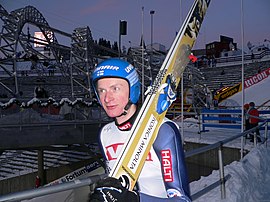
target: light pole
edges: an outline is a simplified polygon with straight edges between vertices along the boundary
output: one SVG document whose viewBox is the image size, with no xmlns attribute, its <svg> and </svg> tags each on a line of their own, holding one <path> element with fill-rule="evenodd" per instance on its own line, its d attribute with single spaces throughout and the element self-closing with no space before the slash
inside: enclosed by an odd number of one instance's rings
<svg viewBox="0 0 270 202">
<path fill-rule="evenodd" d="M 153 48 L 153 16 L 155 13 L 155 11 L 153 10 L 150 11 L 151 19 L 151 54 L 152 56 Z"/>
<path fill-rule="evenodd" d="M 244 116 L 244 107 L 245 97 L 244 80 L 244 9 L 243 11 L 244 5 L 243 0 L 241 0 L 241 36 L 242 54 L 242 61 L 241 76 L 242 94 L 242 104 L 241 102 L 242 108 L 242 114 L 241 112 L 242 117 L 241 132 L 245 131 L 244 130 L 244 121 L 245 123 Z M 243 143 L 244 139 L 242 135 L 241 140 L 241 160 L 243 157 Z"/>
<path fill-rule="evenodd" d="M 142 30 L 141 39 L 141 43 L 142 53 L 141 51 L 142 57 L 141 55 L 142 59 L 142 87 L 141 85 L 142 91 L 142 95 L 141 97 L 142 101 L 142 105 L 144 102 L 144 91 L 145 93 L 144 88 L 144 36 L 143 38 L 144 30 L 144 7 L 142 7 Z"/>
</svg>

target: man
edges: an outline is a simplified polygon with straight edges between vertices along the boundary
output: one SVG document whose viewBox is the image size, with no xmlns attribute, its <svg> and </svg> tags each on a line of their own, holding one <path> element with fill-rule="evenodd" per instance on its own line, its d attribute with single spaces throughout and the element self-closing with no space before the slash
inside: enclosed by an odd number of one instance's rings
<svg viewBox="0 0 270 202">
<path fill-rule="evenodd" d="M 255 108 L 255 104 L 254 102 L 250 102 L 249 105 L 248 116 L 249 114 L 249 127 L 250 129 L 258 126 L 259 120 L 259 111 Z M 259 134 L 259 129 L 256 129 L 256 133 L 257 141 L 260 142 L 261 142 L 260 133 Z M 251 142 L 254 142 L 254 137 L 252 134 L 251 138 Z"/>
<path fill-rule="evenodd" d="M 123 187 L 118 179 L 110 178 L 105 179 L 98 182 L 94 192 L 90 197 L 90 201 L 175 201 L 190 201 L 189 187 L 181 138 L 177 125 L 168 119 L 164 119 L 163 123 L 160 128 L 158 135 L 148 155 L 137 182 L 136 191 L 129 191 Z M 131 128 L 138 112 L 138 102 L 140 98 L 140 91 L 141 87 L 137 72 L 133 66 L 124 60 L 116 59 L 108 59 L 98 65 L 92 75 L 92 81 L 95 92 L 100 103 L 109 117 L 114 118 L 114 122 L 108 124 L 102 128 L 100 135 L 100 146 L 108 166 L 107 170 L 110 172 L 125 142 L 129 136 Z M 163 158 L 167 157 L 171 162 L 171 166 L 168 167 Z"/>
</svg>

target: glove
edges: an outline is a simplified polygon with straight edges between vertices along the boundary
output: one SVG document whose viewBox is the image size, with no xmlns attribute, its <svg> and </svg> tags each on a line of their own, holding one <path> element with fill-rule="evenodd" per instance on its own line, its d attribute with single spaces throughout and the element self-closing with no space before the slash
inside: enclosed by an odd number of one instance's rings
<svg viewBox="0 0 270 202">
<path fill-rule="evenodd" d="M 121 183 L 118 179 L 110 177 L 107 178 L 99 181 L 98 181 L 95 188 L 94 192 L 91 196 L 90 194 L 90 198 L 89 202 L 128 202 L 139 202 L 139 197 L 136 192 L 127 190 L 127 189 L 123 187 Z"/>
</svg>

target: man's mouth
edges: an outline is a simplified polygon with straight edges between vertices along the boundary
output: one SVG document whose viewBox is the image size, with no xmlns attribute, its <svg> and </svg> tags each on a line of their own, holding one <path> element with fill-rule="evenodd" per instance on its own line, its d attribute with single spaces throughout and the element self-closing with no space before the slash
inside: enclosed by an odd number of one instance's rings
<svg viewBox="0 0 270 202">
<path fill-rule="evenodd" d="M 109 110 L 112 110 L 116 108 L 116 105 L 109 105 L 111 106 L 107 106 L 105 107 Z"/>
</svg>

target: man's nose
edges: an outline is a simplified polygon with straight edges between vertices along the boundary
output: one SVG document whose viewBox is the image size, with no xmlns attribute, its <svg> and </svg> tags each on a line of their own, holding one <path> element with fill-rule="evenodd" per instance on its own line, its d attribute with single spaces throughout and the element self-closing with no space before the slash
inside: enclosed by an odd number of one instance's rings
<svg viewBox="0 0 270 202">
<path fill-rule="evenodd" d="M 113 100 L 113 93 L 109 91 L 106 93 L 105 100 L 105 102 L 109 102 L 109 101 Z"/>
</svg>

